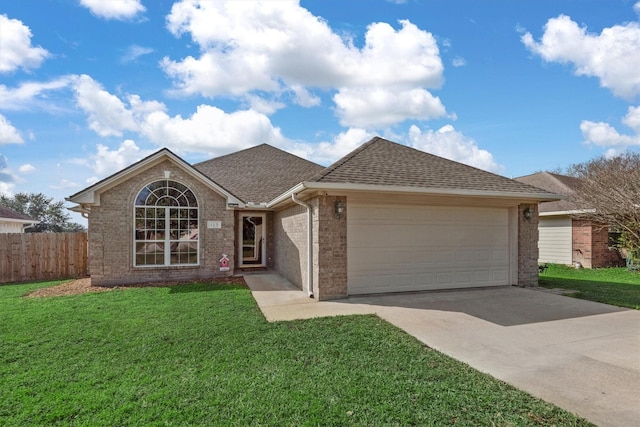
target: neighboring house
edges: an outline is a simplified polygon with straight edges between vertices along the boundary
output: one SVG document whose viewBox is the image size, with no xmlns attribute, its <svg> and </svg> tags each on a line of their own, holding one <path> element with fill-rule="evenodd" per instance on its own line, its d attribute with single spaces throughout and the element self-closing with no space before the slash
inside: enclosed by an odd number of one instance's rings
<svg viewBox="0 0 640 427">
<path fill-rule="evenodd" d="M 586 207 L 580 207 L 566 200 L 542 202 L 539 207 L 539 262 L 572 265 L 579 265 L 588 268 L 595 268 L 620 265 L 624 265 L 624 261 L 617 250 L 611 249 L 609 228 L 598 223 L 581 219 L 575 215 Z M 565 196 L 570 196 L 579 184 L 579 179 L 563 175 L 546 172 L 542 172 L 517 178 L 515 180 Z"/>
<path fill-rule="evenodd" d="M 4 206 L 0 206 L 0 233 L 23 233 L 25 229 L 40 222 Z"/>
<path fill-rule="evenodd" d="M 277 272 L 319 300 L 338 298 L 355 294 L 510 285 L 535 286 L 538 280 L 537 207 L 540 201 L 556 200 L 559 196 L 534 187 L 376 137 L 326 168 L 264 144 L 191 166 L 166 148 L 67 198 L 88 217 L 89 265 L 93 285 L 113 285 L 146 282 L 206 279 L 258 268 Z"/>
</svg>

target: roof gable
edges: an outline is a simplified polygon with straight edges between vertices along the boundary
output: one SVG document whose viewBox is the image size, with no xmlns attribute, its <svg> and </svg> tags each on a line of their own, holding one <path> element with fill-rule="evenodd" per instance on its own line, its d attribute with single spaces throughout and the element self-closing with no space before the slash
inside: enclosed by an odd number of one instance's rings
<svg viewBox="0 0 640 427">
<path fill-rule="evenodd" d="M 435 190 L 448 190 L 452 192 L 505 193 L 520 193 L 524 196 L 533 194 L 554 196 L 554 194 L 508 178 L 440 157 L 378 137 L 377 136 L 311 178 L 308 182 L 327 183 L 362 184 L 367 185 L 397 187 L 410 187 Z"/>
<path fill-rule="evenodd" d="M 227 203 L 239 205 L 241 201 L 233 194 L 206 176 L 169 150 L 164 148 L 110 176 L 83 190 L 67 198 L 69 201 L 83 205 L 100 205 L 100 194 L 105 191 L 118 185 L 134 175 L 150 168 L 164 161 L 169 160 L 222 196 L 227 198 Z"/>
<path fill-rule="evenodd" d="M 279 149 L 267 144 L 262 144 L 257 146 L 199 163 L 194 165 L 195 168 L 237 196 L 246 203 L 266 203 L 288 189 L 323 170 L 323 166 L 314 163 Z"/>
</svg>

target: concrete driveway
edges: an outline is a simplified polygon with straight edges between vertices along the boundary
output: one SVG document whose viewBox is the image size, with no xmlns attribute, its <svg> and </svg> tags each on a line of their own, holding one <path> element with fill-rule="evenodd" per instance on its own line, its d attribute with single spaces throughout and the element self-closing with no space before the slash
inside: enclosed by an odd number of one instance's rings
<svg viewBox="0 0 640 427">
<path fill-rule="evenodd" d="M 374 313 L 412 335 L 427 345 L 527 392 L 579 415 L 601 426 L 635 426 L 640 424 L 640 312 L 553 294 L 539 290 L 508 287 L 468 290 L 353 297 L 341 301 L 319 302 L 309 298 L 277 274 L 245 275 L 246 282 L 268 321 L 290 320 L 325 316 Z"/>
</svg>

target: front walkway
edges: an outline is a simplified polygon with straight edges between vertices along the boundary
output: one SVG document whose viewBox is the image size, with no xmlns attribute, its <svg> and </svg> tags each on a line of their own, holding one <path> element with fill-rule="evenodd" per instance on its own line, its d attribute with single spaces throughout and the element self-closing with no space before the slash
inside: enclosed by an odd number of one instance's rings
<svg viewBox="0 0 640 427">
<path fill-rule="evenodd" d="M 246 282 L 267 320 L 276 321 L 351 314 L 376 314 L 433 348 L 532 394 L 577 414 L 601 426 L 634 426 L 640 418 L 640 312 L 529 289 L 506 287 L 502 288 L 353 297 L 340 301 L 316 302 L 277 274 L 245 275 Z"/>
</svg>

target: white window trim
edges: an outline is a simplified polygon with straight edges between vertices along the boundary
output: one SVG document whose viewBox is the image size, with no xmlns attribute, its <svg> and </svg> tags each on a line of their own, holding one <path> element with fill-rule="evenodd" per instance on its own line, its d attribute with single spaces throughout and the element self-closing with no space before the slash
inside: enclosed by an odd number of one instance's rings
<svg viewBox="0 0 640 427">
<path fill-rule="evenodd" d="M 200 266 L 200 257 L 201 253 L 200 238 L 200 203 L 195 193 L 189 186 L 175 179 L 160 178 L 149 182 L 143 185 L 136 194 L 136 200 L 141 191 L 149 185 L 158 181 L 171 181 L 179 183 L 188 189 L 192 194 L 196 201 L 196 207 L 190 207 L 178 206 L 136 205 L 134 202 L 132 216 L 133 216 L 132 241 L 133 267 L 144 269 L 162 269 L 180 267 L 196 267 Z M 161 208 L 165 208 L 165 223 L 164 238 L 163 242 L 165 246 L 164 255 L 164 264 L 137 264 L 137 258 L 136 245 L 141 241 L 136 238 L 136 208 L 152 208 L 156 209 Z M 171 209 L 194 209 L 197 211 L 198 235 L 196 242 L 196 256 L 197 262 L 193 263 L 171 264 L 171 244 L 176 241 L 170 238 L 170 221 L 166 219 L 170 217 L 169 213 Z"/>
</svg>

